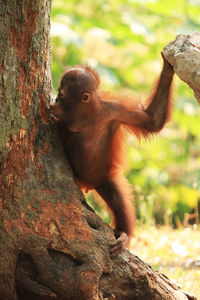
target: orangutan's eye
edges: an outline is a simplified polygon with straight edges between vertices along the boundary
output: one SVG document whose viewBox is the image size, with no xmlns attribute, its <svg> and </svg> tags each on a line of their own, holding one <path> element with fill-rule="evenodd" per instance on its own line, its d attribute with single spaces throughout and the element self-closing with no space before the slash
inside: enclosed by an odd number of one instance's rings
<svg viewBox="0 0 200 300">
<path fill-rule="evenodd" d="M 91 97 L 90 93 L 87 93 L 87 92 L 83 94 L 82 99 L 83 104 L 84 103 L 88 103 L 90 101 L 90 97 Z"/>
<path fill-rule="evenodd" d="M 87 100 L 88 100 L 88 95 L 85 94 L 82 98 L 84 101 Z"/>
</svg>

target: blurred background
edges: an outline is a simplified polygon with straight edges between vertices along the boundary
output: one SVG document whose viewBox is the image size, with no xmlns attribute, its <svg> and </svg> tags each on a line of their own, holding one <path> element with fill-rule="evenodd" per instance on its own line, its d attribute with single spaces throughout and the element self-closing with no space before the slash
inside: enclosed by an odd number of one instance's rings
<svg viewBox="0 0 200 300">
<path fill-rule="evenodd" d="M 132 246 L 133 252 L 148 262 L 155 268 L 182 283 L 183 288 L 193 292 L 200 297 L 199 285 L 200 279 L 200 241 L 199 237 L 200 187 L 200 108 L 195 101 L 192 90 L 175 75 L 174 86 L 174 108 L 171 120 L 158 136 L 148 141 L 139 142 L 132 136 L 128 137 L 128 151 L 129 167 L 125 174 L 133 186 L 138 223 L 136 234 L 137 238 L 133 240 Z M 160 53 L 164 47 L 179 34 L 200 31 L 200 0 L 63 0 L 53 0 L 51 18 L 51 41 L 53 86 L 56 94 L 60 78 L 64 71 L 64 66 L 73 66 L 77 64 L 88 64 L 99 72 L 103 90 L 109 90 L 130 95 L 134 98 L 146 99 L 154 86 L 162 67 L 162 59 Z M 110 216 L 104 206 L 94 199 L 93 194 L 88 194 L 88 200 L 105 221 L 110 222 Z"/>
<path fill-rule="evenodd" d="M 87 63 L 99 72 L 103 90 L 113 90 L 122 94 L 127 93 L 142 100 L 146 99 L 154 86 L 162 66 L 161 51 L 177 34 L 200 30 L 200 2 L 196 0 L 112 0 L 81 0 L 53 0 L 51 23 L 52 75 L 54 88 L 56 93 L 61 75 L 64 71 L 64 67 Z M 176 76 L 174 83 L 174 107 L 172 119 L 160 135 L 148 141 L 138 142 L 134 137 L 129 137 L 129 145 L 128 149 L 129 167 L 126 174 L 134 189 L 138 220 L 143 223 L 170 224 L 175 227 L 183 225 L 199 223 L 198 209 L 200 198 L 200 108 L 194 99 L 192 90 Z M 100 205 L 94 208 L 99 211 L 105 219 L 109 220 L 109 216 Z M 88 199 L 92 201 L 91 194 Z"/>
</svg>

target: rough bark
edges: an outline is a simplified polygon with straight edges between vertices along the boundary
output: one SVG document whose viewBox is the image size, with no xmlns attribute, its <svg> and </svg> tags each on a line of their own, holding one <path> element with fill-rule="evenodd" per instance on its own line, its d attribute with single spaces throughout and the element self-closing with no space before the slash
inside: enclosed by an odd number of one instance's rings
<svg viewBox="0 0 200 300">
<path fill-rule="evenodd" d="M 0 142 L 0 292 L 0 300 L 55 299 L 65 300 L 70 299 L 119 299 L 196 299 L 185 295 L 179 288 L 175 286 L 163 275 L 153 270 L 149 266 L 127 251 L 112 260 L 109 253 L 109 243 L 114 240 L 113 231 L 89 208 L 75 182 L 63 150 L 62 144 L 58 138 L 55 125 L 49 122 L 49 118 L 45 104 L 50 100 L 52 91 L 50 69 L 49 30 L 50 0 L 0 0 L 1 13 L 0 26 Z"/>
<path fill-rule="evenodd" d="M 165 56 L 170 63 L 174 68 L 174 70 L 181 80 L 185 81 L 194 91 L 194 96 L 200 105 L 200 32 L 193 32 L 189 34 L 180 34 L 176 36 L 175 40 L 171 41 L 163 50 Z"/>
</svg>

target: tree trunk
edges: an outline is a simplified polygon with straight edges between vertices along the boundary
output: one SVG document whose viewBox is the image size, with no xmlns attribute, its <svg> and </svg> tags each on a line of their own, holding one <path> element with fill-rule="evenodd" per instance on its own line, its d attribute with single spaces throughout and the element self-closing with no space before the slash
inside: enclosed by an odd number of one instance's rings
<svg viewBox="0 0 200 300">
<path fill-rule="evenodd" d="M 189 299 L 186 295 L 175 286 L 164 276 L 152 270 L 149 266 L 127 251 L 112 260 L 109 253 L 109 245 L 114 239 L 113 230 L 101 220 L 86 203 L 74 180 L 63 150 L 62 144 L 57 137 L 56 126 L 50 122 L 46 107 L 46 103 L 50 100 L 52 92 L 51 83 L 49 37 L 51 0 L 0 0 L 1 13 L 0 26 L 0 138 L 0 238 L 0 300 L 56 299 L 85 300 L 106 298 L 111 299 Z"/>
</svg>

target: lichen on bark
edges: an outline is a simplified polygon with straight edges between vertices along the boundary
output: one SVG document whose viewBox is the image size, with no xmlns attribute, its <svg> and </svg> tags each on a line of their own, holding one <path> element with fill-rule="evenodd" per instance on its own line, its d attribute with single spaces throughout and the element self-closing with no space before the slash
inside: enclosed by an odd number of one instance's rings
<svg viewBox="0 0 200 300">
<path fill-rule="evenodd" d="M 164 48 L 163 52 L 165 56 L 170 63 L 174 68 L 174 70 L 181 80 L 185 81 L 194 92 L 194 96 L 200 105 L 200 32 L 193 32 L 188 34 L 180 34 Z"/>
</svg>

